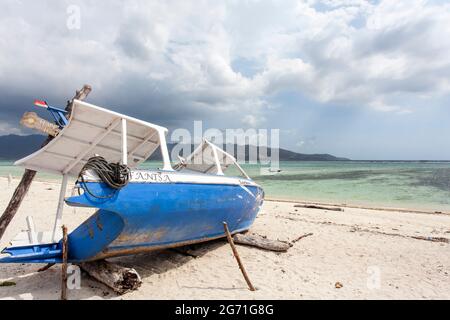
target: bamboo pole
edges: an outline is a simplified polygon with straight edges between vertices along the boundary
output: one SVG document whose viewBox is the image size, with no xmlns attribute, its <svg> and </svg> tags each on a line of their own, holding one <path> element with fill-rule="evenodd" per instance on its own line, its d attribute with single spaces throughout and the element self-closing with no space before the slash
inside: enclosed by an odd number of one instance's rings
<svg viewBox="0 0 450 320">
<path fill-rule="evenodd" d="M 61 286 L 61 300 L 67 300 L 67 270 L 68 264 L 67 266 L 68 254 L 68 243 L 67 228 L 64 224 L 62 227 L 63 234 L 62 249 L 63 262 L 62 265 Z"/>
<path fill-rule="evenodd" d="M 236 258 L 237 262 L 246 282 L 248 286 L 250 291 L 256 291 L 255 287 L 252 284 L 243 265 L 237 250 L 235 246 L 230 232 L 228 228 L 227 222 L 223 222 L 225 233 L 227 237 L 229 243 L 232 249 L 234 257 Z"/>
</svg>

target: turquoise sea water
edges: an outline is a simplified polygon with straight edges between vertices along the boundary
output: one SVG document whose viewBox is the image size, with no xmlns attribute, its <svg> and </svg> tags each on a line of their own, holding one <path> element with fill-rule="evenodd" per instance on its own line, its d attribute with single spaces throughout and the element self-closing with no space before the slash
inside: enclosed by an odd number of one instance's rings
<svg viewBox="0 0 450 320">
<path fill-rule="evenodd" d="M 450 211 L 450 162 L 358 162 L 348 161 L 344 162 L 281 162 L 282 174 L 269 176 L 261 174 L 259 165 L 242 165 L 248 174 L 265 189 L 266 197 L 297 200 L 305 200 L 334 203 L 341 203 L 385 207 L 395 207 L 441 211 Z M 9 162 L 0 162 L 0 176 L 6 176 L 10 173 L 14 176 L 21 176 L 23 169 L 15 167 Z M 45 179 L 59 179 L 58 175 L 38 174 L 38 178 Z M 143 167 L 158 167 L 161 163 L 154 162 L 144 164 Z M 226 173 L 233 175 L 232 171 Z"/>
</svg>

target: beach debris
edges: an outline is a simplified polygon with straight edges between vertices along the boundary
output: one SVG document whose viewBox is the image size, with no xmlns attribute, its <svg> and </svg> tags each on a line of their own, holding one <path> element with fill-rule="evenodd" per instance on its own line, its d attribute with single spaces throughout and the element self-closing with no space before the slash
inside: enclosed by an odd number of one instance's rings
<svg viewBox="0 0 450 320">
<path fill-rule="evenodd" d="M 250 291 L 256 291 L 255 287 L 252 284 L 243 265 L 237 250 L 234 244 L 233 239 L 229 230 L 227 222 L 223 222 L 224 228 L 225 233 L 227 237 L 227 239 L 231 247 L 235 258 L 244 277 L 245 281 L 246 281 Z"/>
<path fill-rule="evenodd" d="M 67 271 L 68 263 L 67 265 L 68 255 L 68 243 L 67 228 L 64 224 L 62 227 L 63 236 L 62 243 L 62 251 L 63 261 L 62 265 L 61 284 L 61 300 L 67 300 Z"/>
<path fill-rule="evenodd" d="M 280 218 L 286 220 L 295 221 L 299 221 L 298 219 L 290 217 L 286 217 L 278 215 L 277 214 L 276 218 Z"/>
<path fill-rule="evenodd" d="M 291 244 L 293 244 L 307 237 L 312 236 L 313 236 L 313 233 L 310 233 L 300 236 L 297 238 L 291 241 Z"/>
<path fill-rule="evenodd" d="M 302 208 L 313 209 L 317 209 L 331 211 L 338 211 L 342 212 L 345 210 L 339 207 L 329 207 L 314 205 L 301 204 L 297 204 L 293 206 L 296 208 Z"/>
<path fill-rule="evenodd" d="M 335 288 L 339 289 L 343 287 L 343 284 L 340 282 L 336 282 L 335 284 Z"/>
<path fill-rule="evenodd" d="M 288 243 L 283 241 L 277 240 L 273 240 L 267 239 L 267 237 L 256 234 L 249 234 L 251 235 L 243 234 L 237 234 L 233 236 L 234 243 L 254 247 L 270 251 L 279 252 L 285 252 L 292 246 Z"/>
<path fill-rule="evenodd" d="M 442 237 L 418 236 L 406 235 L 398 233 L 393 233 L 385 232 L 377 230 L 372 230 L 365 228 L 364 229 L 357 225 L 352 225 L 330 222 L 332 221 L 314 221 L 307 219 L 303 219 L 299 218 L 294 220 L 308 223 L 322 225 L 330 225 L 344 227 L 349 227 L 349 232 L 372 233 L 370 234 L 381 235 L 410 239 L 420 240 L 427 241 L 445 243 L 450 243 L 450 239 Z M 285 217 L 279 216 L 275 216 L 278 218 L 286 219 Z M 375 228 L 378 229 L 380 228 Z"/>
<path fill-rule="evenodd" d="M 54 263 L 50 263 L 46 265 L 45 266 L 37 270 L 39 271 L 36 272 L 43 272 L 49 269 L 56 264 Z"/>
<path fill-rule="evenodd" d="M 142 282 L 141 277 L 134 268 L 129 268 L 114 264 L 105 260 L 98 260 L 100 261 L 84 262 L 78 266 L 96 280 L 104 284 L 120 295 L 122 295 L 128 292 L 136 290 L 141 286 Z"/>
<path fill-rule="evenodd" d="M 0 287 L 5 287 L 16 286 L 16 283 L 12 281 L 3 281 L 5 282 L 0 282 Z"/>
<path fill-rule="evenodd" d="M 422 240 L 434 242 L 450 243 L 450 239 L 442 237 L 432 237 L 416 236 L 412 236 L 410 237 L 418 240 Z"/>
<path fill-rule="evenodd" d="M 185 247 L 179 247 L 177 248 L 173 248 L 169 249 L 169 250 L 185 256 L 191 257 L 195 259 L 201 256 L 193 250 L 189 248 Z"/>
</svg>

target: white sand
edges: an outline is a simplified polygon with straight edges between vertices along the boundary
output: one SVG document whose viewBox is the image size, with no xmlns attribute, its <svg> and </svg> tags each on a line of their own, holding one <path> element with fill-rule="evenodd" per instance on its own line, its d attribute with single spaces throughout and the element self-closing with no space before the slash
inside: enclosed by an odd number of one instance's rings
<svg viewBox="0 0 450 320">
<path fill-rule="evenodd" d="M 255 292 L 248 291 L 228 245 L 221 241 L 200 246 L 204 255 L 196 259 L 170 251 L 120 258 L 121 263 L 135 267 L 143 279 L 143 286 L 137 291 L 119 297 L 105 287 L 83 274 L 81 290 L 69 290 L 69 299 L 291 299 L 450 299 L 450 244 L 413 239 L 411 236 L 440 237 L 450 238 L 450 216 L 347 208 L 342 212 L 295 208 L 293 203 L 283 202 L 266 202 L 251 231 L 276 239 L 291 240 L 309 232 L 314 235 L 298 241 L 287 253 L 279 254 L 241 246 L 238 249 L 252 281 L 259 290 Z M 60 266 L 55 266 L 41 274 L 36 272 L 42 265 L 0 265 L 0 281 L 13 281 L 17 285 L 9 287 L 0 287 L 0 299 L 58 299 L 60 292 Z M 0 244 L 3 249 L 11 238 L 26 226 L 25 217 L 33 214 L 36 226 L 40 231 L 52 229 L 59 189 L 57 183 L 47 182 L 35 182 L 17 215 L 9 227 Z M 93 210 L 66 208 L 63 222 L 72 229 L 89 216 Z M 4 210 L 18 182 L 14 180 L 9 188 L 7 179 L 0 177 L 0 213 Z M 343 287 L 339 289 L 335 288 L 336 281 L 342 283 Z"/>
</svg>

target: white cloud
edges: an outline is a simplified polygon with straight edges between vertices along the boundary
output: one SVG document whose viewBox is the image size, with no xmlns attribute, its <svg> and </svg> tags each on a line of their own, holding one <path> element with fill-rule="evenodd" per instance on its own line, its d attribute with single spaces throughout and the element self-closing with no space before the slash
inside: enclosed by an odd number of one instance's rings
<svg viewBox="0 0 450 320">
<path fill-rule="evenodd" d="M 406 96 L 420 99 L 450 93 L 450 9 L 448 4 L 435 5 L 424 1 L 382 1 L 378 4 L 367 1 L 191 1 L 170 2 L 160 1 L 110 1 L 106 4 L 90 1 L 35 1 L 24 4 L 18 1 L 6 0 L 0 13 L 0 90 L 12 94 L 52 94 L 66 96 L 75 88 L 86 82 L 93 84 L 96 97 L 123 105 L 140 106 L 138 113 L 150 113 L 167 117 L 228 117 L 251 126 L 262 124 L 269 97 L 285 90 L 297 91 L 315 100 L 326 103 L 360 106 L 388 112 L 407 113 L 410 106 L 397 102 Z M 66 29 L 67 6 L 74 3 L 81 6 L 81 30 Z M 256 74 L 247 77 L 232 67 L 234 61 L 241 58 L 258 66 Z"/>
<path fill-rule="evenodd" d="M 11 124 L 0 121 L 0 136 L 5 135 L 14 134 L 18 135 L 22 135 L 22 134 L 21 130 L 16 127 L 12 126 Z"/>
</svg>

